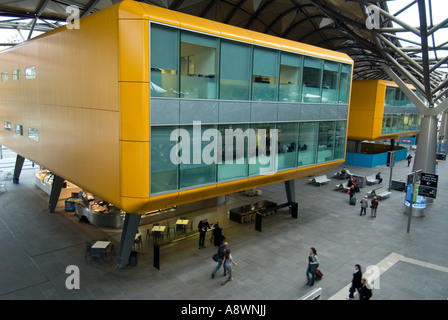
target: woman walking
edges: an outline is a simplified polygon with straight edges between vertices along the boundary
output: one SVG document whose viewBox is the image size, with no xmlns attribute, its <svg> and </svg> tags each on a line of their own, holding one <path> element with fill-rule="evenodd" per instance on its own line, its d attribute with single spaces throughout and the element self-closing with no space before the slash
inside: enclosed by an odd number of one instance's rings
<svg viewBox="0 0 448 320">
<path fill-rule="evenodd" d="M 353 274 L 353 276 L 350 289 L 349 290 L 349 295 L 347 298 L 347 300 L 352 300 L 354 296 L 355 291 L 358 291 L 359 294 L 362 285 L 361 281 L 362 277 L 361 265 L 357 264 L 355 266 L 355 271 Z"/>
<path fill-rule="evenodd" d="M 228 276 L 227 281 L 226 279 L 223 283 L 222 281 L 222 285 L 226 284 L 228 282 L 233 280 L 232 275 L 232 266 L 237 264 L 233 259 L 232 255 L 231 254 L 231 249 L 227 249 L 223 263 L 227 272 Z"/>
<path fill-rule="evenodd" d="M 317 256 L 317 252 L 315 248 L 311 246 L 310 251 L 308 258 L 308 265 L 306 273 L 307 279 L 307 285 L 312 286 L 314 285 L 315 278 L 317 269 L 319 265 L 319 261 Z M 311 275 L 311 280 L 310 277 L 310 273 Z"/>
<path fill-rule="evenodd" d="M 376 216 L 378 205 L 378 201 L 376 196 L 374 196 L 373 200 L 372 198 L 370 209 L 371 207 L 371 218 L 376 218 Z"/>
</svg>

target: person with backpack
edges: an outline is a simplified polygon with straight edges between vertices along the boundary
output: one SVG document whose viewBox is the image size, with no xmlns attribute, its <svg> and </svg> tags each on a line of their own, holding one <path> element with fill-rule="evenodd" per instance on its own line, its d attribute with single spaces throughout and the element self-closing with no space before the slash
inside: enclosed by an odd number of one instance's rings
<svg viewBox="0 0 448 320">
<path fill-rule="evenodd" d="M 223 262 L 227 249 L 228 244 L 229 243 L 225 242 L 218 248 L 217 255 L 217 260 L 218 264 L 214 270 L 211 275 L 212 278 L 214 278 L 216 273 L 223 264 Z M 224 268 L 224 272 L 223 276 L 226 276 L 227 272 L 225 264 L 223 267 Z"/>
<path fill-rule="evenodd" d="M 411 154 L 409 154 L 406 158 L 408 166 L 407 164 L 408 168 L 409 167 L 411 163 L 412 159 L 413 158 Z"/>
</svg>

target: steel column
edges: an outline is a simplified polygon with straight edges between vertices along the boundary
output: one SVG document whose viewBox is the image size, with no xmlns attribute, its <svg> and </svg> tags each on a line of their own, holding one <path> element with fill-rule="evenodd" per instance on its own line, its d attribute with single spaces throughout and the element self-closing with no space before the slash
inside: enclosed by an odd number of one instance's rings
<svg viewBox="0 0 448 320">
<path fill-rule="evenodd" d="M 437 149 L 437 125 L 438 121 L 437 116 L 433 115 L 423 115 L 423 119 L 422 119 L 418 143 L 413 167 L 413 172 L 420 169 L 426 173 L 435 174 L 436 155 Z"/>
<path fill-rule="evenodd" d="M 128 266 L 132 248 L 134 244 L 135 236 L 137 233 L 141 218 L 141 214 L 131 213 L 126 213 L 124 224 L 123 226 L 121 240 L 118 253 L 118 260 L 117 265 L 118 269 L 123 269 Z"/>
<path fill-rule="evenodd" d="M 16 184 L 20 183 L 19 182 L 19 179 L 23 165 L 25 159 L 21 155 L 17 154 L 15 166 L 13 178 L 13 182 Z"/>
<path fill-rule="evenodd" d="M 60 177 L 56 175 L 54 175 L 50 196 L 49 203 L 49 212 L 53 213 L 54 212 L 58 202 L 63 184 L 65 180 L 65 179 Z"/>
</svg>

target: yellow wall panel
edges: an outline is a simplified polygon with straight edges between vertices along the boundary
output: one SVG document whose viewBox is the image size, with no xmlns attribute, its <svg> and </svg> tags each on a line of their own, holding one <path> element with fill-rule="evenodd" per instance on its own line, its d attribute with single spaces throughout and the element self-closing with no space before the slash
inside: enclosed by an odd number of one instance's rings
<svg viewBox="0 0 448 320">
<path fill-rule="evenodd" d="M 149 84 L 141 82 L 120 82 L 121 128 L 121 140 L 149 141 Z"/>
<path fill-rule="evenodd" d="M 120 174 L 121 184 L 121 196 L 124 197 L 145 198 L 149 198 L 149 158 L 150 160 L 149 142 L 121 141 L 121 170 Z"/>
<path fill-rule="evenodd" d="M 149 26 L 147 21 L 143 20 L 119 20 L 119 77 L 119 81 L 126 81 L 149 82 Z"/>
</svg>

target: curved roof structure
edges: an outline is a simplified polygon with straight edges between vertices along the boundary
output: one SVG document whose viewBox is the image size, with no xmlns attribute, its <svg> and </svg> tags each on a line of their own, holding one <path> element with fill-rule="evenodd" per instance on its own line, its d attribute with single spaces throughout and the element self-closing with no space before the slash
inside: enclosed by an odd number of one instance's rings
<svg viewBox="0 0 448 320">
<path fill-rule="evenodd" d="M 140 0 L 143 2 L 260 32 L 346 53 L 355 61 L 353 80 L 376 79 L 391 79 L 381 66 L 387 65 L 405 81 L 412 84 L 423 94 L 430 104 L 443 100 L 448 93 L 448 78 L 446 73 L 448 65 L 448 40 L 446 34 L 448 23 L 446 16 L 439 20 L 436 13 L 444 11 L 443 4 L 444 0 L 406 0 L 398 1 L 378 0 L 240 0 Z M 119 0 L 24 0 L 18 1 L 0 0 L 0 29 L 11 29 L 18 33 L 12 40 L 24 41 L 31 38 L 35 35 L 72 22 L 74 17 L 81 17 L 94 13 L 121 1 Z M 0 45 L 12 45 L 8 41 L 1 39 Z"/>
</svg>

